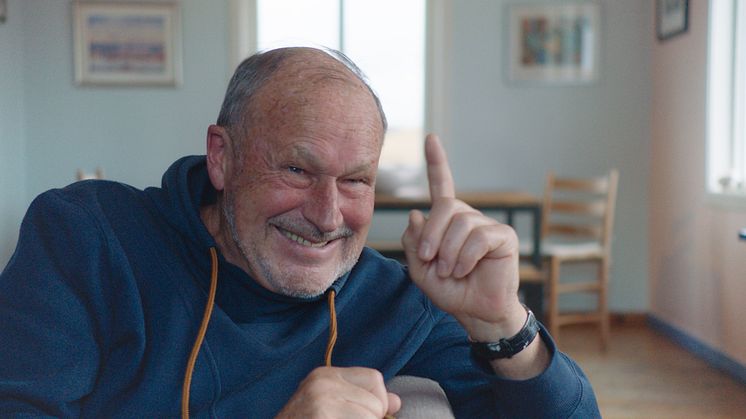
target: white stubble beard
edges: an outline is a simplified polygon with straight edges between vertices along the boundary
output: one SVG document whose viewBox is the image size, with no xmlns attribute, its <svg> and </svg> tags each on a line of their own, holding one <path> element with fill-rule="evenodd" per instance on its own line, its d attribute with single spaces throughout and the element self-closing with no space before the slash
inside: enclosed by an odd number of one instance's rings
<svg viewBox="0 0 746 419">
<path fill-rule="evenodd" d="M 335 280 L 351 271 L 359 259 L 360 252 L 353 249 L 345 251 L 341 260 L 337 262 L 330 277 L 309 281 L 313 275 L 302 275 L 292 272 L 293 265 L 289 267 L 277 260 L 274 264 L 263 256 L 257 241 L 243 242 L 238 233 L 235 220 L 234 202 L 231 195 L 224 190 L 224 197 L 223 214 L 229 227 L 232 239 L 244 258 L 248 266 L 253 267 L 252 260 L 256 261 L 256 268 L 260 272 L 254 272 L 253 275 L 261 275 L 277 293 L 287 296 L 301 298 L 312 298 L 323 294 L 332 284 Z M 332 233 L 326 235 L 342 235 L 347 236 L 341 240 L 351 240 L 353 236 L 352 230 L 343 226 L 344 233 Z M 281 215 L 267 220 L 268 224 L 275 218 L 282 219 Z"/>
</svg>

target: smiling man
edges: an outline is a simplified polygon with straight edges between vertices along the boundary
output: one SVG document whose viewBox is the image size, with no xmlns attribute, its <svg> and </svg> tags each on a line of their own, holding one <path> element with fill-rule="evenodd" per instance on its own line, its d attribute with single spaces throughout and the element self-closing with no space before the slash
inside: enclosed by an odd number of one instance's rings
<svg viewBox="0 0 746 419">
<path fill-rule="evenodd" d="M 293 54 L 283 59 L 282 65 L 243 107 L 249 122 L 241 125 L 241 120 L 221 112 L 218 124 L 208 128 L 207 159 L 210 178 L 215 188 L 223 193 L 216 203 L 201 210 L 203 220 L 229 261 L 244 269 L 265 288 L 282 294 L 303 297 L 316 296 L 326 291 L 334 280 L 351 270 L 362 250 L 373 213 L 375 176 L 384 134 L 384 121 L 373 95 L 362 81 L 351 75 L 347 67 L 333 60 L 329 63 L 316 63 L 316 53 Z"/>
<path fill-rule="evenodd" d="M 425 151 L 432 206 L 428 216 L 413 210 L 403 237 L 407 267 L 364 246 L 373 213 L 376 172 L 387 122 L 379 101 L 353 63 L 337 53 L 305 48 L 287 48 L 256 54 L 241 63 L 230 83 L 217 123 L 207 129 L 207 154 L 179 159 L 165 173 L 161 187 L 139 190 L 116 182 L 86 181 L 41 194 L 31 205 L 23 222 L 16 252 L 0 277 L 0 412 L 8 415 L 70 417 L 186 417 L 379 418 L 399 412 L 402 400 L 386 389 L 386 381 L 398 375 L 423 376 L 440 383 L 457 417 L 597 417 L 599 413 L 590 384 L 574 362 L 557 350 L 547 332 L 518 300 L 518 243 L 514 231 L 455 199 L 454 184 L 444 151 L 436 136 L 426 138 Z"/>
</svg>

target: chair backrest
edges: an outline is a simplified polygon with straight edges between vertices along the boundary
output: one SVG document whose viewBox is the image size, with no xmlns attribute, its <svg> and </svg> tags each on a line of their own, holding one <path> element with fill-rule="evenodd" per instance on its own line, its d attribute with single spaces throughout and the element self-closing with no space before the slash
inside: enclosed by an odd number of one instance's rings
<svg viewBox="0 0 746 419">
<path fill-rule="evenodd" d="M 617 169 L 612 169 L 608 174 L 600 177 L 584 179 L 556 177 L 552 172 L 547 175 L 542 211 L 542 239 L 558 238 L 562 240 L 597 240 L 606 251 L 610 251 L 611 237 L 613 229 L 615 200 L 617 195 L 618 173 Z"/>
</svg>

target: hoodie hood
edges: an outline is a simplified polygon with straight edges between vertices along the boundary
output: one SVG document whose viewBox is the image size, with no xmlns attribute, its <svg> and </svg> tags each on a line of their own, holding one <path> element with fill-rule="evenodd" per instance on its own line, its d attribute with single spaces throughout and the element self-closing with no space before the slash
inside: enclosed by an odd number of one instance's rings
<svg viewBox="0 0 746 419">
<path fill-rule="evenodd" d="M 217 191 L 213 188 L 208 176 L 205 156 L 187 156 L 179 159 L 172 164 L 163 175 L 161 188 L 147 188 L 147 192 L 157 195 L 159 199 L 154 200 L 161 211 L 171 225 L 178 230 L 180 234 L 204 247 L 206 252 L 209 247 L 216 247 L 216 242 L 206 229 L 199 215 L 199 207 L 216 201 Z"/>
</svg>

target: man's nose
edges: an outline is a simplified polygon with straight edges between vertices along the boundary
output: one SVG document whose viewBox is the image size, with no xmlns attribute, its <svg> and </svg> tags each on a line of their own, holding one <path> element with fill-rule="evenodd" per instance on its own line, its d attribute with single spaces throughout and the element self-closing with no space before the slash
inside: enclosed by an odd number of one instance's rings
<svg viewBox="0 0 746 419">
<path fill-rule="evenodd" d="M 321 231 L 325 233 L 334 231 L 343 225 L 343 216 L 340 208 L 338 184 L 334 178 L 324 177 L 317 181 L 313 187 L 309 201 L 305 204 L 304 216 L 311 222 Z"/>
</svg>

